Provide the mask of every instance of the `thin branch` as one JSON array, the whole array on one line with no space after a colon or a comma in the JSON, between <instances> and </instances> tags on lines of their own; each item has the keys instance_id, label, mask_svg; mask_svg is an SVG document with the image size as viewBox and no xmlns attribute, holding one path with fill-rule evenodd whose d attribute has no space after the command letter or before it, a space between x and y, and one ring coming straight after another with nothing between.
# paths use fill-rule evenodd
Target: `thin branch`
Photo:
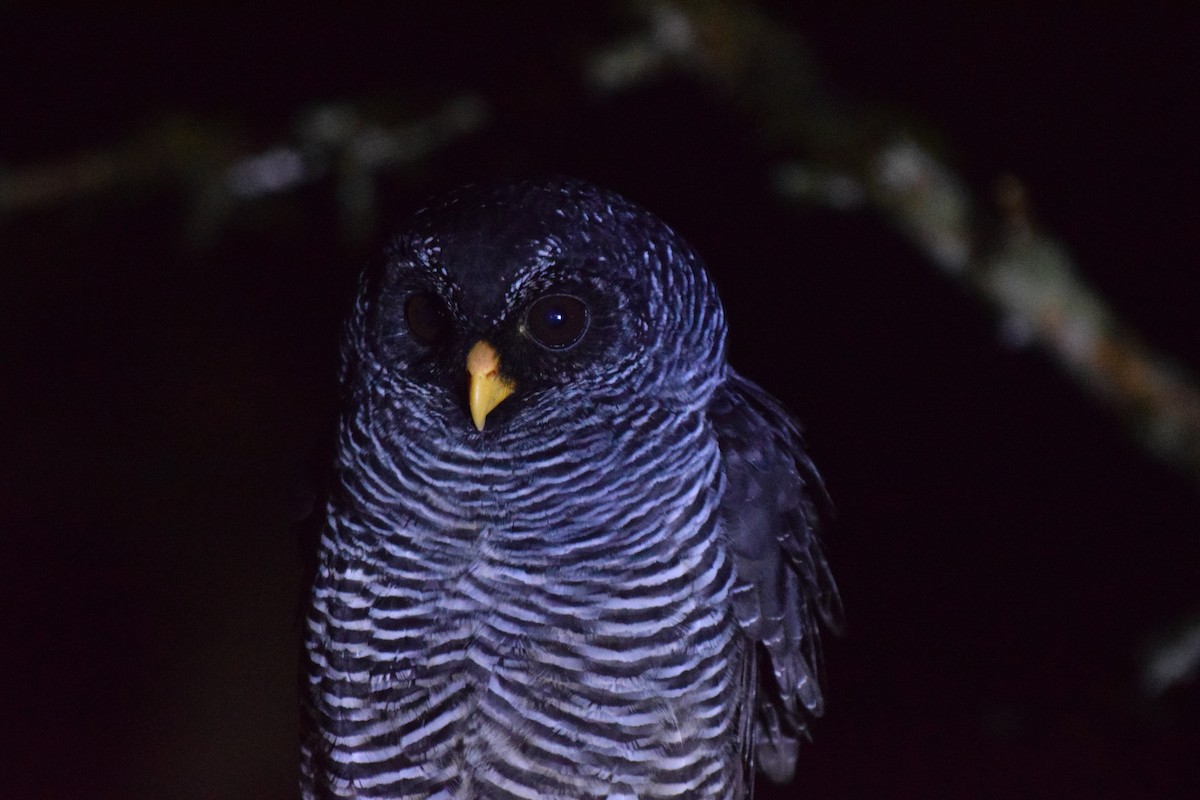
<instances>
[{"instance_id":1,"label":"thin branch","mask_svg":"<svg viewBox=\"0 0 1200 800\"><path fill-rule=\"evenodd\" d=\"M125 145L111 151L84 153L56 162L19 167L0 174L0 221L18 212L83 200L100 193L164 185L176 185L192 196L189 229L195 240L209 241L239 203L292 191L332 175L336 181L344 226L351 233L361 233L373 224L375 204L375 179L385 170L421 163L429 154L483 127L488 117L488 107L479 97L467 96L449 100L428 116L389 125L348 104L318 106L300 117L293 140L256 152L244 144L245 137L238 131L178 118L159 123Z\"/></svg>"},{"instance_id":2,"label":"thin branch","mask_svg":"<svg viewBox=\"0 0 1200 800\"><path fill-rule=\"evenodd\" d=\"M634 7L645 23L636 34L594 55L587 71L595 90L609 94L654 80L671 71L689 73L754 118L767 146L807 153L807 162L779 164L772 178L780 195L799 203L844 208L866 206L877 211L920 249L939 269L983 298L1003 319L1002 332L1013 345L1036 345L1052 356L1081 387L1118 412L1133 436L1154 454L1200 480L1200 390L1193 375L1144 344L1080 275L1068 251L1033 221L1024 187L1016 177L1000 176L992 203L979 203L934 147L923 142L893 115L841 103L826 89L804 45L753 5L717 0L683 0Z\"/></svg>"},{"instance_id":3,"label":"thin branch","mask_svg":"<svg viewBox=\"0 0 1200 800\"><path fill-rule=\"evenodd\" d=\"M1200 672L1200 619L1188 619L1181 627L1153 646L1145 660L1142 676L1142 688L1149 697L1156 699L1176 688L1182 687L1196 680Z\"/></svg>"}]
</instances>

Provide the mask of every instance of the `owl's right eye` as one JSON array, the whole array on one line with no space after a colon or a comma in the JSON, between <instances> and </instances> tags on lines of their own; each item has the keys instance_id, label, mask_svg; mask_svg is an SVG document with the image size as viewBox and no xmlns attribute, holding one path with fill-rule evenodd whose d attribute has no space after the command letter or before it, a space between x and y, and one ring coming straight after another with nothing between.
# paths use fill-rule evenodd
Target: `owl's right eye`
<instances>
[{"instance_id":1,"label":"owl's right eye","mask_svg":"<svg viewBox=\"0 0 1200 800\"><path fill-rule=\"evenodd\" d=\"M405 307L405 316L408 327L418 341L428 346L444 340L450 334L452 321L449 313L442 301L434 293L422 292L412 295L407 301Z\"/></svg>"},{"instance_id":2,"label":"owl's right eye","mask_svg":"<svg viewBox=\"0 0 1200 800\"><path fill-rule=\"evenodd\" d=\"M551 350L565 350L575 345L581 338L587 329L589 320L588 307L583 301L570 295L556 294L545 296L535 301L526 312L525 329L538 343Z\"/></svg>"}]
</instances>

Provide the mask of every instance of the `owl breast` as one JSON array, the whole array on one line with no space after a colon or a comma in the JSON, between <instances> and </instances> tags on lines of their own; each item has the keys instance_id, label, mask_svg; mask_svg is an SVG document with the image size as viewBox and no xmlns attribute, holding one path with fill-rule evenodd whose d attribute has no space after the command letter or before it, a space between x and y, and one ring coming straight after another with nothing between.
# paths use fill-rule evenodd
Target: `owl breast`
<instances>
[{"instance_id":1,"label":"owl breast","mask_svg":"<svg viewBox=\"0 0 1200 800\"><path fill-rule=\"evenodd\" d=\"M317 711L330 721L313 754L357 796L427 797L440 790L455 798L510 796L567 797L729 797L742 767L734 742L745 711L738 705L748 660L728 603L733 571L720 537L716 510L722 488L717 447L700 420L667 416L643 420L688 455L676 469L651 461L636 433L611 439L602 454L621 469L596 461L597 447L556 444L524 457L540 480L512 467L512 454L494 446L485 452L413 456L381 467L361 464L362 486L346 488L351 502L331 515L310 623L310 642L321 654L310 677ZM423 501L390 506L378 487L390 484Z\"/></svg>"}]
</instances>

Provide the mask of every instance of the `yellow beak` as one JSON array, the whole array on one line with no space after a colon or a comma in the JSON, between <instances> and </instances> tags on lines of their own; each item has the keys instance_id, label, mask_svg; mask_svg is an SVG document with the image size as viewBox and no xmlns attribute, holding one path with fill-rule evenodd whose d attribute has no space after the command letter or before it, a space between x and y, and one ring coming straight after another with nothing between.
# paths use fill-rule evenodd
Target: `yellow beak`
<instances>
[{"instance_id":1,"label":"yellow beak","mask_svg":"<svg viewBox=\"0 0 1200 800\"><path fill-rule=\"evenodd\" d=\"M473 421L478 430L483 430L486 417L495 407L511 394L514 388L513 382L499 375L499 357L493 346L485 340L480 340L471 349L467 358L467 370L469 374L469 406Z\"/></svg>"}]
</instances>

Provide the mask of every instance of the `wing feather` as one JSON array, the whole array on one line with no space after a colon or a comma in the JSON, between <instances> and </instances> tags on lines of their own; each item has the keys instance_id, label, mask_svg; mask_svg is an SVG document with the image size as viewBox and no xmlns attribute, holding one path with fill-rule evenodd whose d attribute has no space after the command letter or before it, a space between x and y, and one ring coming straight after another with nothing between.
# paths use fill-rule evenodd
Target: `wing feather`
<instances>
[{"instance_id":1,"label":"wing feather","mask_svg":"<svg viewBox=\"0 0 1200 800\"><path fill-rule=\"evenodd\" d=\"M822 697L818 682L820 624L836 630L841 614L837 591L819 543L818 529L830 506L820 477L805 451L798 423L776 400L750 381L731 371L728 381L715 397L710 412L722 452L726 483L721 509L723 524L734 559L736 577L732 603L738 622L756 650L759 672L756 689L753 756L760 771L780 783L792 778L800 738L806 736L808 718L822 713Z\"/></svg>"}]
</instances>

